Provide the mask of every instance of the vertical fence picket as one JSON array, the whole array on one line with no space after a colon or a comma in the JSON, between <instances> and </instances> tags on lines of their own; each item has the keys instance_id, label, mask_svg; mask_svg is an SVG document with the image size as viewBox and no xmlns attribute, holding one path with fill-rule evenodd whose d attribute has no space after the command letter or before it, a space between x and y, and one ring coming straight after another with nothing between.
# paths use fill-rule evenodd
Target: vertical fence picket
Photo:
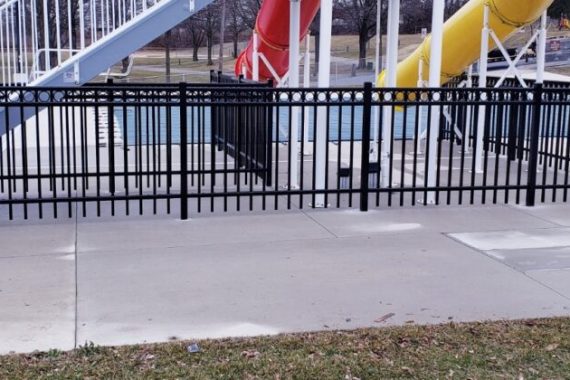
<instances>
[{"instance_id":1,"label":"vertical fence picket","mask_svg":"<svg viewBox=\"0 0 570 380\"><path fill-rule=\"evenodd\" d=\"M188 150L187 141L188 143L187 129L188 125L187 120L187 87L186 83L180 83L179 88L179 105L180 121L179 125L180 131L180 208L181 206L180 217L183 221L188 219L188 155L187 148Z\"/></svg>"},{"instance_id":2,"label":"vertical fence picket","mask_svg":"<svg viewBox=\"0 0 570 380\"><path fill-rule=\"evenodd\" d=\"M361 161L360 195L360 211L364 212L368 211L369 189L369 173L370 151L371 112L372 108L372 83L366 82L364 86L364 101L362 123Z\"/></svg>"},{"instance_id":3,"label":"vertical fence picket","mask_svg":"<svg viewBox=\"0 0 570 380\"><path fill-rule=\"evenodd\" d=\"M526 206L531 207L535 205L538 162L539 156L538 152L540 140L541 113L543 89L542 84L535 84L533 93L532 116L532 122L530 125L531 130L530 135L530 148L528 162L528 174L526 194Z\"/></svg>"}]
</instances>

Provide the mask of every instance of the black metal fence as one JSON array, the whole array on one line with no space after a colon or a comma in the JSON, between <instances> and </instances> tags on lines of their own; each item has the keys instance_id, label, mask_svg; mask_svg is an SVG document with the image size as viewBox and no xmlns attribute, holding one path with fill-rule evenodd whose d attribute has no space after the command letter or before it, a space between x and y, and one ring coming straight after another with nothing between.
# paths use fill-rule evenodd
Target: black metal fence
<instances>
[{"instance_id":1,"label":"black metal fence","mask_svg":"<svg viewBox=\"0 0 570 380\"><path fill-rule=\"evenodd\" d=\"M257 84L215 83L197 86L182 83L177 85L96 85L79 88L0 88L0 115L7 125L19 125L0 137L0 218L29 218L173 213L182 218L201 212L231 212L247 210L277 210L316 207L357 207L364 211L371 207L458 204L566 202L568 198L570 165L570 88L530 88L475 89L455 88L427 89L373 89L369 83L362 88L308 89L279 89ZM26 118L31 111L38 116Z\"/></svg>"},{"instance_id":2,"label":"black metal fence","mask_svg":"<svg viewBox=\"0 0 570 380\"><path fill-rule=\"evenodd\" d=\"M271 186L272 174L272 157L273 137L272 133L273 115L271 103L273 99L270 92L262 92L256 91L255 87L248 87L242 86L242 91L236 91L232 92L212 90L211 99L211 128L213 139L213 144L232 159L236 160L239 167L245 167L266 183L267 186ZM259 87L255 82L247 82L242 77L237 78L219 73L211 72L211 82L228 84L241 85L249 83ZM247 98L249 104L245 105L242 99ZM269 82L265 87L272 88L273 84ZM220 106L216 104L221 102L226 103ZM258 101L263 105L257 105ZM215 157L211 157L213 162Z\"/></svg>"}]
</instances>

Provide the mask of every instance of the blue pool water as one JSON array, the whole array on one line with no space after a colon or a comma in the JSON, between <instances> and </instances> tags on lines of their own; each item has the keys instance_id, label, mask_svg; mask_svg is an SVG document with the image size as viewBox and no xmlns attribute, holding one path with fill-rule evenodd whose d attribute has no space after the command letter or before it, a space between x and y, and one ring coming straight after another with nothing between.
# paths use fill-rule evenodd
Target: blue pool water
<instances>
[{"instance_id":1,"label":"blue pool water","mask_svg":"<svg viewBox=\"0 0 570 380\"><path fill-rule=\"evenodd\" d=\"M165 143L167 134L167 116L165 108L155 107L154 112L149 108L141 108L137 116L135 107L126 107L126 123L123 123L124 112L123 108L116 108L115 113L116 119L123 128L122 132L129 144L134 144L136 139L143 144L155 142L160 143ZM328 119L329 141L338 141L340 131L340 139L344 141L352 139L361 140L362 134L363 106L343 106L329 108ZM209 107L194 108L188 107L188 142L202 142L209 143L211 139L211 112ZM409 138L414 137L416 117L419 113L416 108L409 108L405 116L403 112L396 112L394 120L394 139L400 139L404 137ZM287 141L289 126L290 110L286 107L280 107L278 111L278 121L275 117L273 130L278 132L280 141ZM171 109L172 143L180 143L180 114L178 108ZM309 139L313 140L315 119L315 111L313 107L308 111L309 129ZM419 116L425 120L426 111ZM407 124L404 130L404 120ZM153 124L155 127L153 135Z\"/></svg>"},{"instance_id":2,"label":"blue pool water","mask_svg":"<svg viewBox=\"0 0 570 380\"><path fill-rule=\"evenodd\" d=\"M123 108L117 108L115 112L116 119L123 128L123 135L131 145L137 141L142 144L151 143L166 143L167 133L167 117L165 108L155 107L154 111L150 108L140 108L137 116L135 107L126 107L126 123L123 123ZM329 108L328 115L328 125L329 141L339 141L339 133L341 141L360 140L362 135L363 106L339 106ZM199 108L188 107L188 142L193 143L209 143L211 139L211 111L209 107L203 106ZM427 107L422 108L421 112L415 107L409 107L406 112L394 112L394 139L413 138L415 134L416 118L420 117L421 125L425 127L428 114ZM559 119L557 110L548 112L546 107L542 115L543 125L541 136L555 137L557 135L566 136L570 121L570 114L569 109L565 109ZM274 140L288 141L290 110L287 106L274 109L279 118L274 118ZM180 114L178 108L171 109L172 143L177 144L180 140ZM309 127L309 139L313 140L315 119L315 108L310 108L308 113ZM499 122L505 133L508 126L507 119ZM563 127L559 129L559 121ZM374 110L372 119L374 122Z\"/></svg>"}]
</instances>

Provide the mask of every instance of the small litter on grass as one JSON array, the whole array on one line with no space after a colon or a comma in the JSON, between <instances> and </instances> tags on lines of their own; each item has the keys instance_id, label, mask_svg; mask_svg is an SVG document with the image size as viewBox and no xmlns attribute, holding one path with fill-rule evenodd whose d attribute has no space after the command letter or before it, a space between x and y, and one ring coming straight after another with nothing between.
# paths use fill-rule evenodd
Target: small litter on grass
<instances>
[{"instance_id":1,"label":"small litter on grass","mask_svg":"<svg viewBox=\"0 0 570 380\"><path fill-rule=\"evenodd\" d=\"M198 344L196 343L191 343L191 344L187 346L187 351L190 353L199 353L201 350Z\"/></svg>"},{"instance_id":2,"label":"small litter on grass","mask_svg":"<svg viewBox=\"0 0 570 380\"><path fill-rule=\"evenodd\" d=\"M376 323L381 323L385 322L389 319L395 316L395 313L389 313L373 321Z\"/></svg>"},{"instance_id":3,"label":"small litter on grass","mask_svg":"<svg viewBox=\"0 0 570 380\"><path fill-rule=\"evenodd\" d=\"M241 355L246 358L249 359L256 358L261 354L257 351L253 350L244 350L246 351L242 351Z\"/></svg>"},{"instance_id":4,"label":"small litter on grass","mask_svg":"<svg viewBox=\"0 0 570 380\"><path fill-rule=\"evenodd\" d=\"M551 344L546 347L545 350L548 352L556 350L559 346L559 344L555 343L553 344Z\"/></svg>"}]
</instances>

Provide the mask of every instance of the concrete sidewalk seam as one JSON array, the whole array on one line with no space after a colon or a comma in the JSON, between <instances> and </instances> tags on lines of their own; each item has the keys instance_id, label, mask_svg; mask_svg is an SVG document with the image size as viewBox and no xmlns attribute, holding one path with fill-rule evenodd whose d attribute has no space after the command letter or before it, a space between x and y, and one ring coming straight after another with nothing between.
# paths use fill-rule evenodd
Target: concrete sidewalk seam
<instances>
[{"instance_id":1,"label":"concrete sidewalk seam","mask_svg":"<svg viewBox=\"0 0 570 380\"><path fill-rule=\"evenodd\" d=\"M494 257L485 253L485 251L480 250L469 245L454 237L447 233L441 233L450 239L475 252L487 258L488 259L503 265L513 271L522 275L528 279L546 289L547 289L568 301L570 301L570 297L569 297L553 288L534 278L533 278L526 273L509 264Z\"/></svg>"},{"instance_id":2,"label":"concrete sidewalk seam","mask_svg":"<svg viewBox=\"0 0 570 380\"><path fill-rule=\"evenodd\" d=\"M328 233L334 238L338 238L341 237L337 235L321 223L310 215L304 210L301 210L301 213L305 215L306 217L319 226Z\"/></svg>"},{"instance_id":3,"label":"concrete sidewalk seam","mask_svg":"<svg viewBox=\"0 0 570 380\"><path fill-rule=\"evenodd\" d=\"M77 342L78 336L78 210L78 202L76 202L76 206L75 215L76 213L75 222L75 228L74 251L74 255L75 287L74 324L74 347L77 348L79 343Z\"/></svg>"},{"instance_id":4,"label":"concrete sidewalk seam","mask_svg":"<svg viewBox=\"0 0 570 380\"><path fill-rule=\"evenodd\" d=\"M528 208L524 209L519 206L520 207L516 207L513 205L507 205L508 207L525 215L528 216L535 218L541 221L562 227L570 227L569 225L567 225L561 224L556 222L539 216L528 212L527 209L533 209L530 207L526 207Z\"/></svg>"}]
</instances>

